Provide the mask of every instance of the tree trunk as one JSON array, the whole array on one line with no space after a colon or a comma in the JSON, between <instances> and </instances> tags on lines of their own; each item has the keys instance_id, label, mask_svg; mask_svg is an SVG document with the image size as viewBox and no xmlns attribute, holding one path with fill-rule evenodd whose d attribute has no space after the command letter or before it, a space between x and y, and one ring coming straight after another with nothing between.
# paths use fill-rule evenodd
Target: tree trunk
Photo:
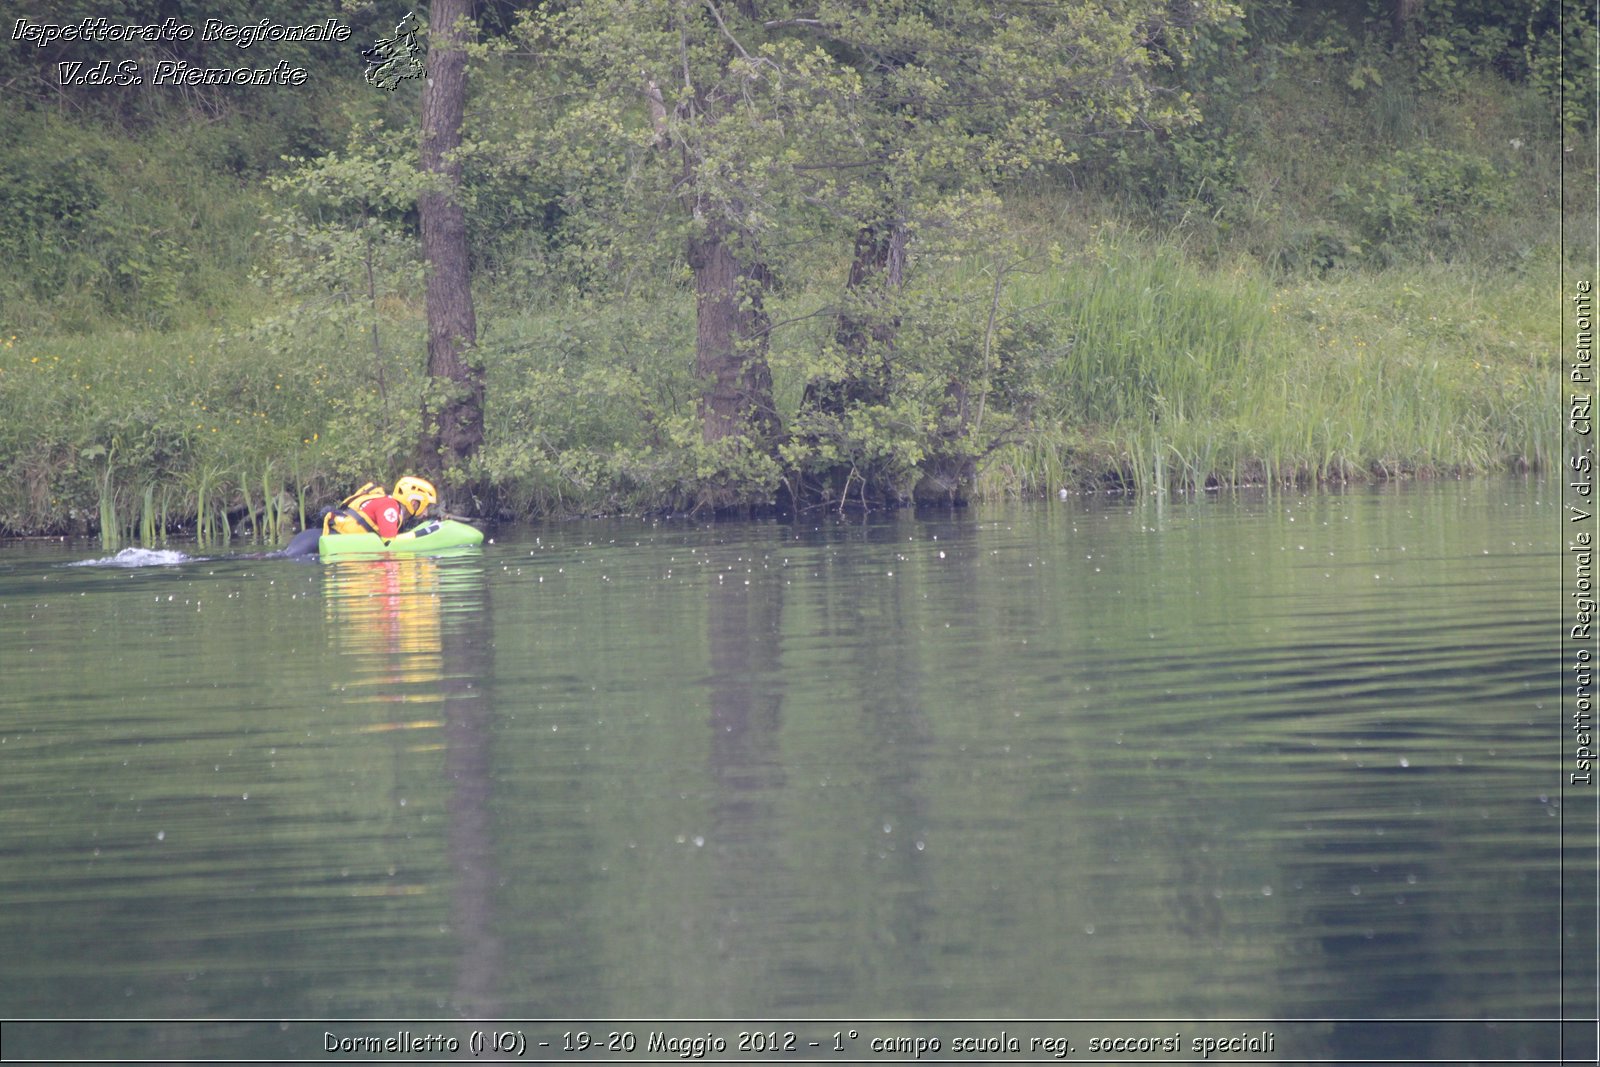
<instances>
[{"instance_id":1,"label":"tree trunk","mask_svg":"<svg viewBox=\"0 0 1600 1067\"><path fill-rule=\"evenodd\" d=\"M1402 44L1412 44L1416 36L1416 23L1422 7L1422 0L1393 0L1391 17L1395 42Z\"/></svg>"},{"instance_id":2,"label":"tree trunk","mask_svg":"<svg viewBox=\"0 0 1600 1067\"><path fill-rule=\"evenodd\" d=\"M906 229L895 222L884 222L878 226L865 226L856 235L856 253L850 263L850 279L845 284L845 306L834 325L834 339L847 357L845 379L814 379L805 386L805 411L839 417L853 404L882 402L890 393L890 354L900 320L885 307L906 276Z\"/></svg>"},{"instance_id":3,"label":"tree trunk","mask_svg":"<svg viewBox=\"0 0 1600 1067\"><path fill-rule=\"evenodd\" d=\"M847 304L836 325L835 337L855 368L851 398L875 403L887 399L890 386L890 358L899 324L898 315L890 310L896 292L903 286L906 249L906 231L898 221L890 220L862 228L857 234L852 262L847 281Z\"/></svg>"},{"instance_id":4,"label":"tree trunk","mask_svg":"<svg viewBox=\"0 0 1600 1067\"><path fill-rule=\"evenodd\" d=\"M687 257L695 279L697 306L696 371L704 383L700 404L703 440L710 444L735 435L748 435L759 448L769 447L776 436L778 422L772 394L772 380L766 357L770 322L763 305L763 293L771 282L763 262L750 252L748 235L740 242L727 221L711 219L703 232L690 238Z\"/></svg>"},{"instance_id":5,"label":"tree trunk","mask_svg":"<svg viewBox=\"0 0 1600 1067\"><path fill-rule=\"evenodd\" d=\"M434 0L431 6L427 77L422 100L421 166L435 183L418 201L426 276L426 307L428 322L428 389L423 405L419 462L430 474L464 466L482 443L484 387L483 373L475 358L476 326L469 276L465 216L460 198L461 166L452 155L461 143L466 87L466 45L469 37L472 0Z\"/></svg>"},{"instance_id":6,"label":"tree trunk","mask_svg":"<svg viewBox=\"0 0 1600 1067\"><path fill-rule=\"evenodd\" d=\"M841 378L818 378L807 382L802 402L803 422L815 443L820 444L823 436L840 431L843 419L855 407L888 403L892 386L891 357L900 320L892 308L896 292L904 283L907 236L904 224L890 219L862 227L857 233L845 293L845 303L835 323L834 340L845 355L846 374ZM843 504L847 495L870 506L901 503L893 472L865 469L848 460L815 474L798 487L800 498L791 502L796 509Z\"/></svg>"}]
</instances>

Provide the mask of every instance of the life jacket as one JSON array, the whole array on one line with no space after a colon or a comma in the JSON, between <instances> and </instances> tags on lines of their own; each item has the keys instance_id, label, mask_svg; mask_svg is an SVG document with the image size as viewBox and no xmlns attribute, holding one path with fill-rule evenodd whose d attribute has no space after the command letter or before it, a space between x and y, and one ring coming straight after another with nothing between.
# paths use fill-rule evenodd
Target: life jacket
<instances>
[{"instance_id":1,"label":"life jacket","mask_svg":"<svg viewBox=\"0 0 1600 1067\"><path fill-rule=\"evenodd\" d=\"M382 485L368 482L335 507L323 512L323 532L344 534L371 533L375 534L379 532L367 515L360 510L363 505L375 499L387 497L389 493Z\"/></svg>"}]
</instances>

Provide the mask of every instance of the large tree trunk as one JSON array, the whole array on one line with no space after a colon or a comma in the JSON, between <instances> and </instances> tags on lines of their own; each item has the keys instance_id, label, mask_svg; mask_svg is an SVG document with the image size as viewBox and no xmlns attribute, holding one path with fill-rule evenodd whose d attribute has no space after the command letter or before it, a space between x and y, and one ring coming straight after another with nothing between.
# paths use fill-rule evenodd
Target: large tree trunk
<instances>
[{"instance_id":1,"label":"large tree trunk","mask_svg":"<svg viewBox=\"0 0 1600 1067\"><path fill-rule=\"evenodd\" d=\"M846 288L845 305L835 325L835 339L846 355L851 372L845 383L831 383L839 401L878 403L887 399L891 383L890 359L900 318L892 309L895 294L903 286L907 240L905 227L897 221L887 220L858 230Z\"/></svg>"},{"instance_id":2,"label":"large tree trunk","mask_svg":"<svg viewBox=\"0 0 1600 1067\"><path fill-rule=\"evenodd\" d=\"M462 467L482 443L484 387L483 373L475 358L476 324L469 277L465 216L459 194L462 167L452 155L461 143L466 87L466 45L470 32L471 0L434 0L431 6L427 77L422 103L421 165L434 179L434 187L422 194L418 201L425 264L429 387L424 400L419 462L431 473Z\"/></svg>"},{"instance_id":3,"label":"large tree trunk","mask_svg":"<svg viewBox=\"0 0 1600 1067\"><path fill-rule=\"evenodd\" d=\"M1397 43L1409 45L1415 42L1417 34L1417 21L1422 9L1422 0L1393 0L1391 15L1394 39Z\"/></svg>"},{"instance_id":4,"label":"large tree trunk","mask_svg":"<svg viewBox=\"0 0 1600 1067\"><path fill-rule=\"evenodd\" d=\"M745 222L750 215L737 193L707 188L699 169L704 163L696 137L679 144L682 160L681 196L696 225L687 241L686 258L695 281L697 326L695 368L702 385L699 407L703 443L723 446L718 453L732 462L742 453L774 454L780 429L767 359L771 323L763 302L772 280L756 236ZM701 478L695 504L716 511L740 510L757 503L749 480L732 471L725 477ZM731 120L729 98L703 86L678 108L694 115L702 131ZM668 113L658 82L645 74L644 92L658 146L672 143ZM715 6L707 4L707 12L739 53L745 50L728 30ZM754 0L734 0L733 9L749 20L756 18Z\"/></svg>"},{"instance_id":5,"label":"large tree trunk","mask_svg":"<svg viewBox=\"0 0 1600 1067\"><path fill-rule=\"evenodd\" d=\"M752 248L747 234L741 242L726 221L711 218L703 231L690 239L687 258L694 275L697 301L696 371L705 384L700 403L703 440L710 444L736 435L747 435L759 449L772 445L778 426L770 370L766 358L770 321L763 305L763 293L771 282L764 264Z\"/></svg>"}]
</instances>

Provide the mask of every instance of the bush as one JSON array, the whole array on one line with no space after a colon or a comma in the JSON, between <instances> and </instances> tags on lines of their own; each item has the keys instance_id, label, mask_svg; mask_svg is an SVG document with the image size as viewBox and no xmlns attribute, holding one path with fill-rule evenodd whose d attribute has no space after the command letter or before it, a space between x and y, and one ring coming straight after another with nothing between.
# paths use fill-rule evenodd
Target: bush
<instances>
[{"instance_id":1,"label":"bush","mask_svg":"<svg viewBox=\"0 0 1600 1067\"><path fill-rule=\"evenodd\" d=\"M1362 174L1335 190L1334 199L1341 216L1360 234L1371 256L1384 265L1409 255L1449 256L1460 251L1484 218L1504 209L1508 200L1507 183L1489 162L1472 154L1428 146L1400 151L1369 164Z\"/></svg>"},{"instance_id":2,"label":"bush","mask_svg":"<svg viewBox=\"0 0 1600 1067\"><path fill-rule=\"evenodd\" d=\"M155 131L133 140L113 131L73 125L45 116L23 115L0 136L0 295L5 296L0 329L89 329L106 322L163 328L206 317L236 298L239 287L228 280L248 265L259 200L226 175L193 169L184 142Z\"/></svg>"}]
</instances>

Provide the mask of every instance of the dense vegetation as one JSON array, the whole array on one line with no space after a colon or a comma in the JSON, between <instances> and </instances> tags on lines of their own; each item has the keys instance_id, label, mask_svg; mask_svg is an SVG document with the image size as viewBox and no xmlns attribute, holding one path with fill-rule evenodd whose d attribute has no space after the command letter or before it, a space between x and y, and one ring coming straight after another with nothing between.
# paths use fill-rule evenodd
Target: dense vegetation
<instances>
[{"instance_id":1,"label":"dense vegetation","mask_svg":"<svg viewBox=\"0 0 1600 1067\"><path fill-rule=\"evenodd\" d=\"M455 507L503 516L650 509L831 508L1099 486L1163 491L1552 466L1559 446L1561 279L1592 259L1593 21L1584 5L1543 0L1517 11L1483 0L1073 4L572 0L533 7L480 3L460 164L478 334L472 369L485 379L482 446L448 472ZM423 414L449 384L428 376L417 202L432 188L419 167L417 83L386 93L363 81L358 50L389 31L395 13L349 7L350 42L11 42L0 63L14 105L0 132L0 523L10 533L99 529L108 541L181 529L209 540L237 527L276 538L345 487L414 463ZM304 67L304 84L278 87L61 86L59 63L115 61ZM131 25L325 21L325 3L83 2ZM80 18L54 2L36 23Z\"/></svg>"}]
</instances>

